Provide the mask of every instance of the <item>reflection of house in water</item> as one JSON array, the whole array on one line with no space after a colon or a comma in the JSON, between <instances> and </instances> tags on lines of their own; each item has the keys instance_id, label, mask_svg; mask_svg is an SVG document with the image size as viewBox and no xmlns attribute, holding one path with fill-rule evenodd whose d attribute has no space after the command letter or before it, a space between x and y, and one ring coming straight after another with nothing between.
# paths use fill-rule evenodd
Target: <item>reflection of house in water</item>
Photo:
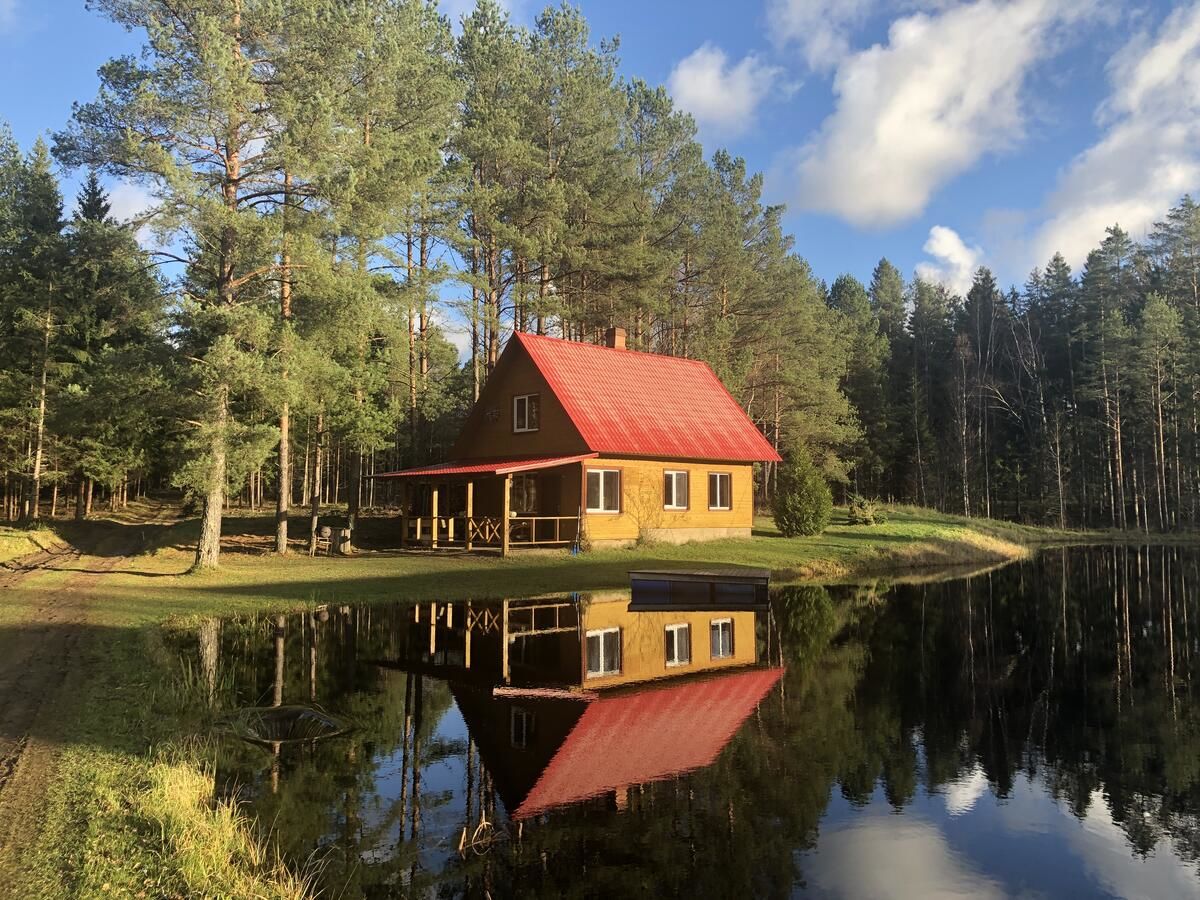
<instances>
[{"instance_id":1,"label":"reflection of house in water","mask_svg":"<svg viewBox=\"0 0 1200 900\"><path fill-rule=\"evenodd\" d=\"M511 816L522 818L589 797L613 793L621 806L629 788L705 767L712 762L780 676L781 670L760 665L760 631L768 632L767 612L746 595L724 607L712 602L674 604L660 590L637 594L633 603L628 593L493 603L424 604L412 610L413 622L399 657L381 663L448 679L457 704Z\"/></svg>"}]
</instances>

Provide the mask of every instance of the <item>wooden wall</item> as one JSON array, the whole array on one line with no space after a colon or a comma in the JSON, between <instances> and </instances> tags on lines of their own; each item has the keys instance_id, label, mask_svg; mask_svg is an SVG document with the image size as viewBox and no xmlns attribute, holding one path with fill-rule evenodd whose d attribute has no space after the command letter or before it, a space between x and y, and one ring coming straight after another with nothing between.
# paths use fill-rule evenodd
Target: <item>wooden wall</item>
<instances>
[{"instance_id":1,"label":"wooden wall","mask_svg":"<svg viewBox=\"0 0 1200 900\"><path fill-rule=\"evenodd\" d=\"M629 612L627 599L613 602L594 602L587 608L584 618L585 631L621 627L622 664L620 673L612 676L585 677L584 686L590 688L604 688L641 682L662 678L753 664L756 659L755 615L753 611L716 612L712 611L697 611ZM667 667L665 659L665 629L668 625L684 623L691 625L691 663L684 665ZM710 650L710 624L714 619L732 619L734 652L731 658L712 660ZM586 645L583 646L584 668L586 673Z\"/></svg>"},{"instance_id":2,"label":"wooden wall","mask_svg":"<svg viewBox=\"0 0 1200 900\"><path fill-rule=\"evenodd\" d=\"M622 509L620 513L586 513L586 531L590 541L635 541L642 532L696 530L698 538L707 537L702 532L709 529L751 529L753 522L753 465L744 463L685 463L601 457L585 461L585 468L618 469L622 471ZM663 508L663 479L666 470L685 470L689 472L689 508L685 510L668 510ZM708 476L710 472L731 472L731 510L709 510L708 505Z\"/></svg>"}]
</instances>

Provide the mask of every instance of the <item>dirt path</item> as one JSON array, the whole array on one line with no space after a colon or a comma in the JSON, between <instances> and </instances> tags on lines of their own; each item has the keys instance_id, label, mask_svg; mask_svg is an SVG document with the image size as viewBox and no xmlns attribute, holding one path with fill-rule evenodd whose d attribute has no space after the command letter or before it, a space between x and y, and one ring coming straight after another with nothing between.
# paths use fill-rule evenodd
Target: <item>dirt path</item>
<instances>
[{"instance_id":1,"label":"dirt path","mask_svg":"<svg viewBox=\"0 0 1200 900\"><path fill-rule=\"evenodd\" d=\"M17 864L23 850L36 838L39 811L52 777L60 744L53 738L57 729L56 708L75 680L87 677L79 670L89 632L88 621L91 594L100 579L141 549L142 541L136 529L122 528L105 535L102 531L91 554L69 547L54 548L26 556L0 575L0 587L6 596L0 602L18 604L20 613L6 628L11 629L0 662L0 885L6 868ZM35 573L61 569L64 565L79 569L45 590L23 588ZM161 524L171 516L168 507L157 508L149 521Z\"/></svg>"}]
</instances>

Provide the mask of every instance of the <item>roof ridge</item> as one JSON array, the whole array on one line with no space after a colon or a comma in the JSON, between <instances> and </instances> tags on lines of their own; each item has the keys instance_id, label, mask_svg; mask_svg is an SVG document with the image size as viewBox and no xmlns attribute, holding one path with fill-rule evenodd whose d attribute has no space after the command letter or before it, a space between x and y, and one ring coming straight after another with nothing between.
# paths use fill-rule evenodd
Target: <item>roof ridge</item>
<instances>
[{"instance_id":1,"label":"roof ridge","mask_svg":"<svg viewBox=\"0 0 1200 900\"><path fill-rule=\"evenodd\" d=\"M531 338L537 341L552 341L567 346L590 348L598 350L654 357L660 359L674 360L685 363L695 364L712 371L712 367L704 360L690 357L678 356L674 354L628 348L615 348L586 341L581 341L514 330L513 335L525 339Z\"/></svg>"}]
</instances>

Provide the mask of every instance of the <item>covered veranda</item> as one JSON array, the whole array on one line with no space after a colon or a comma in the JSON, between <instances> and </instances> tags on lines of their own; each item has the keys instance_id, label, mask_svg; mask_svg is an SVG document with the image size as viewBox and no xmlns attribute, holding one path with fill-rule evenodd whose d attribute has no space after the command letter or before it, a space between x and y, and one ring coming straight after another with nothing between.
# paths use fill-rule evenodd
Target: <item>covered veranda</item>
<instances>
[{"instance_id":1,"label":"covered veranda","mask_svg":"<svg viewBox=\"0 0 1200 900\"><path fill-rule=\"evenodd\" d=\"M598 455L590 453L575 455L456 461L379 474L375 478L401 479L401 546L435 549L498 549L507 557L513 548L571 546L581 538L583 510L584 461Z\"/></svg>"}]
</instances>

